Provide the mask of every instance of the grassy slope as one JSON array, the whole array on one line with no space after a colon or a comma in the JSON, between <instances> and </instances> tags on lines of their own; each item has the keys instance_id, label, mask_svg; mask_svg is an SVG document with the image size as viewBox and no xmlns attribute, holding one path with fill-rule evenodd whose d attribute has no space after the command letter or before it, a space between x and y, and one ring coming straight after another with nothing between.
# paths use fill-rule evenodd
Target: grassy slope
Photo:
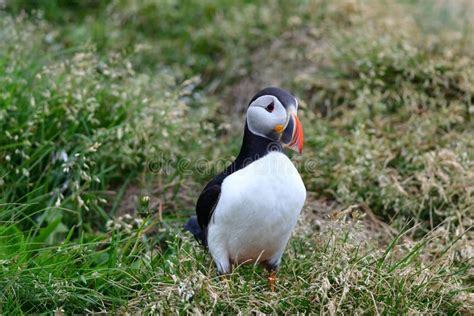
<instances>
[{"instance_id":1,"label":"grassy slope","mask_svg":"<svg viewBox=\"0 0 474 316\"><path fill-rule=\"evenodd\" d=\"M473 307L471 235L474 173L472 108L474 84L469 18L471 7L449 8L442 0L429 12L423 3L314 1L299 5L282 2L233 4L214 1L192 1L179 9L171 1L160 5L151 1L116 1L104 7L55 1L39 2L46 19L18 14L22 8L31 9L29 2L12 2L1 18L0 36L4 44L0 53L0 125L0 184L0 279L2 312L147 310L173 310L237 312L307 311L342 312L461 312ZM310 210L323 211L311 202L284 259L278 293L268 293L262 270L242 266L225 282L218 280L208 256L179 231L179 219L190 213L199 188L211 175L169 164L166 172L152 172L158 157L174 162L183 157L208 159L212 162L239 146L239 124L230 123L229 113L240 123L242 106L228 105L245 101L259 87L270 83L289 87L301 97L306 140L306 154L298 160L306 185L316 199L332 200L343 206L358 204L357 212L322 221L312 218ZM393 241L379 245L364 221L357 220L361 210L392 223ZM150 194L152 200L133 201L132 195ZM113 215L136 209L135 219ZM215 146L215 134L222 140L222 146Z\"/></svg>"}]
</instances>

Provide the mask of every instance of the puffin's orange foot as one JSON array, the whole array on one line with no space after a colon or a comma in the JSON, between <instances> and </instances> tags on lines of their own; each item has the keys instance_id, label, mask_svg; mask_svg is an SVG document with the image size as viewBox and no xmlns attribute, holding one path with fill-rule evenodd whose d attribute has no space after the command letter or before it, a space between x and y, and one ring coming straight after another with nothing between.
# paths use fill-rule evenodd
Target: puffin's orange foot
<instances>
[{"instance_id":1,"label":"puffin's orange foot","mask_svg":"<svg viewBox=\"0 0 474 316\"><path fill-rule=\"evenodd\" d=\"M277 279L276 273L275 271L271 271L268 278L269 286L271 291L274 292L275 292L276 281Z\"/></svg>"}]
</instances>

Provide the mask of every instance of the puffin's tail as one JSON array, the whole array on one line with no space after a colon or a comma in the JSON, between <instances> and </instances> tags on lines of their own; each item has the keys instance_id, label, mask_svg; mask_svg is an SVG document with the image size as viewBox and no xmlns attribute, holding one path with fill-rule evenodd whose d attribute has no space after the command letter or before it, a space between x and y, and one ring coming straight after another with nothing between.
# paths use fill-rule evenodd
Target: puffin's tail
<instances>
[{"instance_id":1,"label":"puffin's tail","mask_svg":"<svg viewBox=\"0 0 474 316\"><path fill-rule=\"evenodd\" d=\"M186 223L184 226L185 229L193 234L196 240L205 246L206 244L206 235L204 231L201 228L197 220L197 216L192 216Z\"/></svg>"}]
</instances>

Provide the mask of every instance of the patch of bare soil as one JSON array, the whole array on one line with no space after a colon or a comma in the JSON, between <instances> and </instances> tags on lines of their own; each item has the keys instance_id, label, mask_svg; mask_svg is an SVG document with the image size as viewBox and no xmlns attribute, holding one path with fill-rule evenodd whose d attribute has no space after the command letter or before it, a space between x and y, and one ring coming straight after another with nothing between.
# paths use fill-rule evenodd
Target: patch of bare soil
<instances>
[{"instance_id":1,"label":"patch of bare soil","mask_svg":"<svg viewBox=\"0 0 474 316\"><path fill-rule=\"evenodd\" d=\"M165 184L160 181L149 185L141 184L132 184L128 185L115 208L115 216L118 217L127 214L134 216L141 209L146 209L160 220L164 217L176 217L181 215L182 211L189 212L189 210L194 209L195 202L194 197L198 195L199 190L195 183L187 182L184 178Z\"/></svg>"}]
</instances>

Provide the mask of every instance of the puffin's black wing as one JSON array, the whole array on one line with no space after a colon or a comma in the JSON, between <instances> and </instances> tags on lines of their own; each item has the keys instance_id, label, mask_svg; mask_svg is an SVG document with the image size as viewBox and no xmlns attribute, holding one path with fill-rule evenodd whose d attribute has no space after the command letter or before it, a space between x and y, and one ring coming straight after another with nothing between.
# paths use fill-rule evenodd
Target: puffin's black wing
<instances>
[{"instance_id":1,"label":"puffin's black wing","mask_svg":"<svg viewBox=\"0 0 474 316\"><path fill-rule=\"evenodd\" d=\"M199 197L196 205L196 209L197 219L196 216L191 217L185 225L185 229L191 232L197 240L201 242L203 245L207 245L207 227L211 218L220 196L221 188L220 184L209 184L203 191Z\"/></svg>"},{"instance_id":2,"label":"puffin's black wing","mask_svg":"<svg viewBox=\"0 0 474 316\"><path fill-rule=\"evenodd\" d=\"M221 184L216 184L205 188L205 189L201 194L198 199L196 206L196 211L198 222L200 226L203 230L207 227L219 199L221 191Z\"/></svg>"}]
</instances>

